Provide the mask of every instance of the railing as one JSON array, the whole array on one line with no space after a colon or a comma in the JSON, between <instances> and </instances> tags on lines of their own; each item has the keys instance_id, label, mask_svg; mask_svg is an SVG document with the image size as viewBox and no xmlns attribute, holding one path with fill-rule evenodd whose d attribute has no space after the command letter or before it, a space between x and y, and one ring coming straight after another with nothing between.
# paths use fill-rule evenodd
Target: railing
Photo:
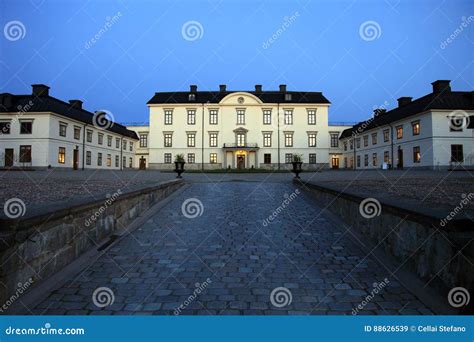
<instances>
[{"instance_id":1,"label":"railing","mask_svg":"<svg viewBox=\"0 0 474 342\"><path fill-rule=\"evenodd\" d=\"M242 144L234 143L224 143L223 147L226 148L258 148L258 144L256 143L246 143Z\"/></svg>"}]
</instances>

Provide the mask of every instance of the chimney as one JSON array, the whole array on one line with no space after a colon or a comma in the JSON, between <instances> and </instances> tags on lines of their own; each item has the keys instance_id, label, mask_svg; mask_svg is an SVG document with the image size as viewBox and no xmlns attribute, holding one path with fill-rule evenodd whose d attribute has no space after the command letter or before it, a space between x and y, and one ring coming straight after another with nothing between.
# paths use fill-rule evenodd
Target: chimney
<instances>
[{"instance_id":1,"label":"chimney","mask_svg":"<svg viewBox=\"0 0 474 342\"><path fill-rule=\"evenodd\" d=\"M79 100L73 99L75 100L69 100L70 105L72 108L81 109L82 109L82 104L84 103L80 100Z\"/></svg>"},{"instance_id":2,"label":"chimney","mask_svg":"<svg viewBox=\"0 0 474 342\"><path fill-rule=\"evenodd\" d=\"M255 85L255 92L261 93L262 91L262 85Z\"/></svg>"},{"instance_id":3,"label":"chimney","mask_svg":"<svg viewBox=\"0 0 474 342\"><path fill-rule=\"evenodd\" d=\"M193 93L197 92L197 85L190 85L190 92Z\"/></svg>"},{"instance_id":4,"label":"chimney","mask_svg":"<svg viewBox=\"0 0 474 342\"><path fill-rule=\"evenodd\" d=\"M438 94L444 92L450 92L451 90L450 84L450 80L438 80L432 83L431 83L433 87L433 92L434 94Z\"/></svg>"},{"instance_id":5,"label":"chimney","mask_svg":"<svg viewBox=\"0 0 474 342\"><path fill-rule=\"evenodd\" d=\"M398 106L399 108L408 104L411 103L412 99L412 97L401 97L397 99L398 103Z\"/></svg>"},{"instance_id":6,"label":"chimney","mask_svg":"<svg viewBox=\"0 0 474 342\"><path fill-rule=\"evenodd\" d=\"M286 85L284 84L282 84L279 86L280 92L285 93L286 93L287 89L286 91Z\"/></svg>"},{"instance_id":7,"label":"chimney","mask_svg":"<svg viewBox=\"0 0 474 342\"><path fill-rule=\"evenodd\" d=\"M0 95L0 104L4 109L8 110L12 105L12 95L8 93L5 93Z\"/></svg>"},{"instance_id":8,"label":"chimney","mask_svg":"<svg viewBox=\"0 0 474 342\"><path fill-rule=\"evenodd\" d=\"M226 85L224 84L220 85L219 84L219 88L220 92L226 92Z\"/></svg>"},{"instance_id":9,"label":"chimney","mask_svg":"<svg viewBox=\"0 0 474 342\"><path fill-rule=\"evenodd\" d=\"M32 95L37 96L49 96L49 87L43 84L33 84L32 87Z\"/></svg>"}]
</instances>

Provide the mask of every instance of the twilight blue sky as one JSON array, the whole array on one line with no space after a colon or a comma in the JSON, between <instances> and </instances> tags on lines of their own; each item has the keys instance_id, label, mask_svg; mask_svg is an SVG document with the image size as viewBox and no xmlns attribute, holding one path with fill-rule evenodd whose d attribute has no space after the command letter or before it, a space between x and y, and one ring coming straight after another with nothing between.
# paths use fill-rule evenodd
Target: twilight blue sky
<instances>
[{"instance_id":1,"label":"twilight blue sky","mask_svg":"<svg viewBox=\"0 0 474 342\"><path fill-rule=\"evenodd\" d=\"M84 101L84 107L89 110L106 109L111 111L118 122L148 122L147 102L156 91L189 90L189 84L198 84L198 90L217 90L219 84L226 84L229 90L252 90L255 84L262 84L265 90L276 90L279 84L287 84L289 90L321 91L331 102L330 121L359 121L370 116L372 109L377 106L394 107L399 96L419 97L431 91L431 82L437 79L451 79L453 90L474 90L474 2L466 0L434 1L403 0L327 1L234 1L68 0L0 0L0 24L3 29L0 38L0 92L30 93L30 83L44 83L51 87L50 94L64 100L77 98ZM203 29L197 37L192 30L183 36L182 28L188 21L197 21ZM10 21L21 21L20 36L15 35L14 26L8 31ZM100 33L108 21L112 25L104 32ZM450 42L445 41L452 34L454 39ZM272 36L277 38L272 42L267 42ZM91 43L96 34L98 39Z\"/></svg>"}]
</instances>

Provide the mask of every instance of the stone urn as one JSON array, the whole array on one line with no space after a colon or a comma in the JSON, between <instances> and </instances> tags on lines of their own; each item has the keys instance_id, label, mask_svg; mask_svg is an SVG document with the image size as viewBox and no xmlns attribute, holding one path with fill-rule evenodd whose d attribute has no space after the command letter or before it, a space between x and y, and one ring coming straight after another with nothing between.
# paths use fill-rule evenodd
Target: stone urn
<instances>
[{"instance_id":1,"label":"stone urn","mask_svg":"<svg viewBox=\"0 0 474 342\"><path fill-rule=\"evenodd\" d=\"M183 161L176 161L175 164L175 170L173 170L177 173L177 177L175 178L182 178L181 174L184 172L184 166L185 162Z\"/></svg>"},{"instance_id":2,"label":"stone urn","mask_svg":"<svg viewBox=\"0 0 474 342\"><path fill-rule=\"evenodd\" d=\"M304 164L300 161L293 161L292 164L293 166L292 171L295 175L295 179L300 179L299 175L302 171L302 164Z\"/></svg>"}]
</instances>

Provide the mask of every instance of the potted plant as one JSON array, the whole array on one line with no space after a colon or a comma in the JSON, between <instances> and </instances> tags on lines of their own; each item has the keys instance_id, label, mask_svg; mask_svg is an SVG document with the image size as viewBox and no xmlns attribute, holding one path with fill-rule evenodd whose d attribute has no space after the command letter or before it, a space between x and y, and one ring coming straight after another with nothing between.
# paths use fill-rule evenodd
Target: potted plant
<instances>
[{"instance_id":1,"label":"potted plant","mask_svg":"<svg viewBox=\"0 0 474 342\"><path fill-rule=\"evenodd\" d=\"M293 154L293 158L292 163L293 167L292 171L295 175L295 178L298 179L300 178L299 175L302 171L302 155L300 154Z\"/></svg>"},{"instance_id":2,"label":"potted plant","mask_svg":"<svg viewBox=\"0 0 474 342\"><path fill-rule=\"evenodd\" d=\"M181 174L184 172L184 163L185 165L184 155L182 154L177 154L175 157L175 169L174 171L178 174L177 178L182 178Z\"/></svg>"}]
</instances>

